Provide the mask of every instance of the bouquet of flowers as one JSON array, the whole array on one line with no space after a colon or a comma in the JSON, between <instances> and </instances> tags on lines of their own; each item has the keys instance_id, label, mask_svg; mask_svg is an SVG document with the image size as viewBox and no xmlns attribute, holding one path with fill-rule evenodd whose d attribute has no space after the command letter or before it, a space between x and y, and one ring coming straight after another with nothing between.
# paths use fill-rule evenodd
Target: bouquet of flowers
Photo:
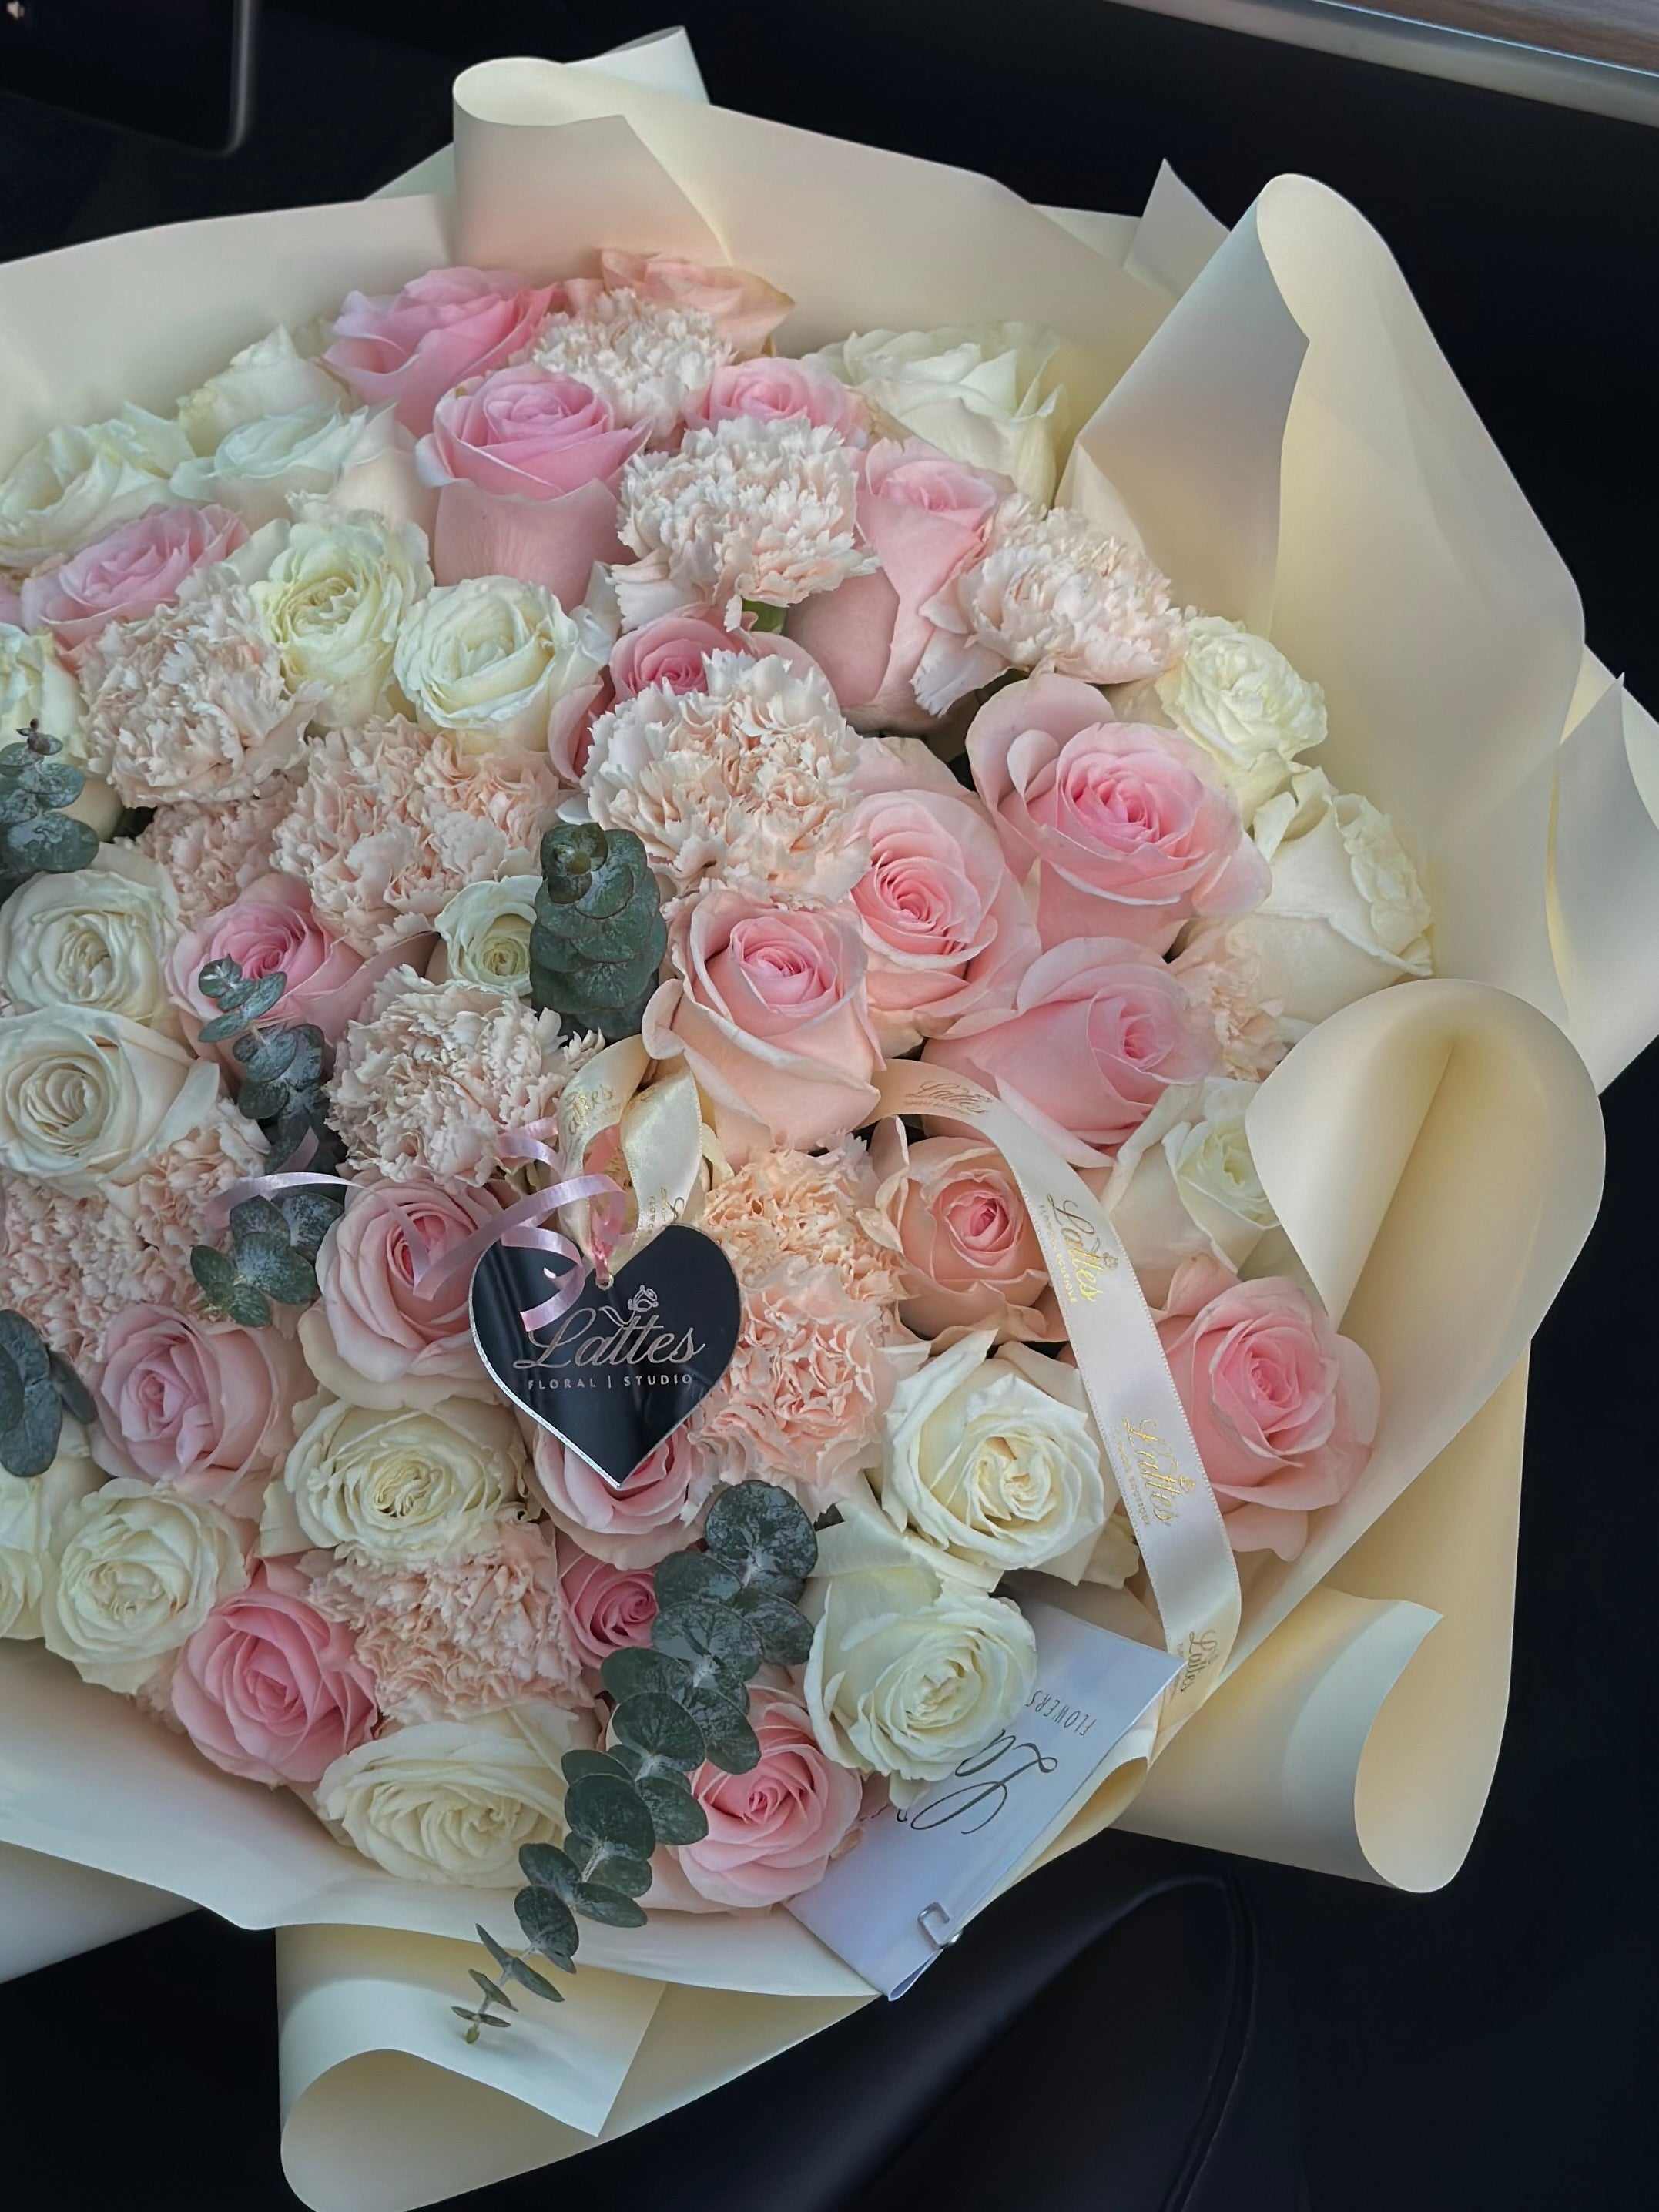
<instances>
[{"instance_id":1,"label":"bouquet of flowers","mask_svg":"<svg viewBox=\"0 0 1659 2212\"><path fill-rule=\"evenodd\" d=\"M1543 1015L1488 988L1460 873L1394 817L1411 786L1396 758L1342 741L1320 681L1323 640L1289 654L1258 593L1200 574L1177 513L1162 569L1131 498L1155 442L1135 426L1157 343L1096 407L1147 335L1127 307L1115 368L1063 328L898 315L827 328L781 289L794 272L638 241L401 270L316 301L162 403L58 423L0 481L0 1634L132 1702L193 1761L282 1794L399 1899L526 1884L468 2037L504 2023L512 1988L557 1996L583 1920L751 1912L800 1896L875 1807L905 1802L994 1735L1031 1695L1036 1591L1182 1663L1074 1835L1118 1813L1160 1752L1224 1735L1240 1710L1211 1694L1471 1422L1515 1365L1594 1208L1594 1098L1571 1049ZM590 1359L694 1369L622 1450L602 1440L581 1378ZM1548 1202L1470 1260L1446 1175L1489 1205L1547 1156L1570 1159ZM1462 1336L1412 1307L1429 1252ZM453 1914L398 1901L357 1917L459 1933ZM1468 1131L1501 1098L1510 1121L1477 1165ZM499 233L534 207L474 185ZM1360 1731L1431 1617L1385 1662Z\"/></svg>"}]
</instances>

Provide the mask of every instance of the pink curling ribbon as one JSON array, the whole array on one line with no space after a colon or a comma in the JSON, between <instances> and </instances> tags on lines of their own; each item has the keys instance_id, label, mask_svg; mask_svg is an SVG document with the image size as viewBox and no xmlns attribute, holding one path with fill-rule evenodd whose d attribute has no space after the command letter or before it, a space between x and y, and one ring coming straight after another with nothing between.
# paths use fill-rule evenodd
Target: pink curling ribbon
<instances>
[{"instance_id":1,"label":"pink curling ribbon","mask_svg":"<svg viewBox=\"0 0 1659 2212\"><path fill-rule=\"evenodd\" d=\"M573 1241L542 1225L549 1215L579 1200L624 1197L621 1185L605 1175L566 1176L563 1156L544 1140L557 1134L556 1124L550 1117L506 1133L498 1147L503 1158L534 1158L553 1168L560 1180L504 1210L497 1218L461 1243L434 1254L410 1226L408 1232L414 1287L429 1300L464 1269L468 1273L493 1243L538 1250L571 1263L559 1274L544 1268L547 1279L558 1286L548 1299L520 1311L522 1325L530 1331L546 1326L574 1304L587 1279L586 1257ZM208 1210L209 1223L222 1227L234 1206L252 1196L273 1197L283 1191L306 1187L330 1187L349 1193L356 1187L341 1176L291 1170L238 1182L212 1201ZM613 1249L611 1239L600 1250Z\"/></svg>"}]
</instances>

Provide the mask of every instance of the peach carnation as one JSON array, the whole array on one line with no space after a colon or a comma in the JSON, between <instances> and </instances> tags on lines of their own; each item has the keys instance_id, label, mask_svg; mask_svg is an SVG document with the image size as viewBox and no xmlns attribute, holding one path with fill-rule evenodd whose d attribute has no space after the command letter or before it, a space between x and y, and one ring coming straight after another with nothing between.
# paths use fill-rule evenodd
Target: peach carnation
<instances>
[{"instance_id":1,"label":"peach carnation","mask_svg":"<svg viewBox=\"0 0 1659 2212\"><path fill-rule=\"evenodd\" d=\"M183 1275L168 1255L149 1246L128 1215L105 1200L75 1198L21 1176L0 1176L0 1275L5 1304L25 1315L52 1348L83 1372L100 1363L106 1331L119 1315L135 1304L181 1303L190 1292L187 1262Z\"/></svg>"},{"instance_id":2,"label":"peach carnation","mask_svg":"<svg viewBox=\"0 0 1659 2212\"><path fill-rule=\"evenodd\" d=\"M583 780L592 817L604 827L631 830L641 837L653 866L681 896L715 884L764 896L826 902L842 896L866 870L868 851L846 834L860 746L820 671L794 667L780 657L712 652L705 659L707 689L681 696L665 684L651 684L597 720Z\"/></svg>"},{"instance_id":3,"label":"peach carnation","mask_svg":"<svg viewBox=\"0 0 1659 2212\"><path fill-rule=\"evenodd\" d=\"M618 536L641 559L612 573L625 619L631 621L690 600L715 606L727 628L740 627L745 600L786 608L879 567L857 527L858 458L835 429L793 417L769 419L744 416L689 432L677 453L641 453L624 466L619 490Z\"/></svg>"},{"instance_id":4,"label":"peach carnation","mask_svg":"<svg viewBox=\"0 0 1659 2212\"><path fill-rule=\"evenodd\" d=\"M890 1307L903 1294L906 1269L875 1206L877 1179L864 1143L851 1138L836 1152L814 1155L785 1149L758 1155L709 1193L701 1225L720 1243L741 1282L755 1281L787 1261L825 1265L836 1270L850 1297Z\"/></svg>"},{"instance_id":5,"label":"peach carnation","mask_svg":"<svg viewBox=\"0 0 1659 2212\"><path fill-rule=\"evenodd\" d=\"M577 313L550 317L538 334L530 356L538 365L568 375L586 385L608 404L618 426L648 423L653 438L666 440L687 407L704 392L717 370L734 358L735 349L708 314L694 306L646 298L625 286L589 296Z\"/></svg>"},{"instance_id":6,"label":"peach carnation","mask_svg":"<svg viewBox=\"0 0 1659 2212\"><path fill-rule=\"evenodd\" d=\"M426 932L458 890L526 866L558 804L558 779L546 758L503 748L479 760L465 758L453 732L434 737L399 717L330 732L312 748L310 771L276 838L276 866L308 883L315 913L334 935L368 957Z\"/></svg>"},{"instance_id":7,"label":"peach carnation","mask_svg":"<svg viewBox=\"0 0 1659 2212\"><path fill-rule=\"evenodd\" d=\"M1263 986L1258 962L1242 932L1236 932L1225 920L1206 922L1189 932L1182 951L1170 963L1171 971L1181 978L1194 1004L1209 1011L1227 1073L1241 1080L1261 1081L1286 1053L1289 1041L1279 1019L1283 1008L1279 1001L1262 1002Z\"/></svg>"},{"instance_id":8,"label":"peach carnation","mask_svg":"<svg viewBox=\"0 0 1659 2212\"><path fill-rule=\"evenodd\" d=\"M258 1127L243 1117L228 1098L216 1098L202 1124L152 1158L138 1173L132 1188L135 1224L147 1244L166 1255L181 1290L193 1297L188 1258L194 1244L218 1242L219 1232L207 1221L210 1206L229 1186L264 1171L269 1147Z\"/></svg>"},{"instance_id":9,"label":"peach carnation","mask_svg":"<svg viewBox=\"0 0 1659 2212\"><path fill-rule=\"evenodd\" d=\"M188 931L230 904L272 868L276 830L294 805L300 781L297 771L276 775L257 793L240 800L209 805L175 804L161 806L135 842L137 850L157 861L167 872L177 896L182 931Z\"/></svg>"},{"instance_id":10,"label":"peach carnation","mask_svg":"<svg viewBox=\"0 0 1659 2212\"><path fill-rule=\"evenodd\" d=\"M155 806L172 801L215 802L247 799L300 760L311 704L307 694L291 695L283 681L280 653L261 631L248 591L235 582L159 610L141 622L112 626L87 647L82 675L88 696L88 762L129 806Z\"/></svg>"},{"instance_id":11,"label":"peach carnation","mask_svg":"<svg viewBox=\"0 0 1659 2212\"><path fill-rule=\"evenodd\" d=\"M333 1124L347 1144L351 1173L374 1170L392 1182L423 1177L481 1187L501 1169L499 1140L504 1131L549 1115L571 1073L602 1048L598 1036L562 1037L557 1016L532 1012L524 1002L466 982L427 982L403 966L380 981L362 1019L350 1024L340 1046L331 1091Z\"/></svg>"},{"instance_id":12,"label":"peach carnation","mask_svg":"<svg viewBox=\"0 0 1659 2212\"><path fill-rule=\"evenodd\" d=\"M725 1376L693 1419L699 1439L741 1461L744 1473L787 1487L815 1515L847 1492L859 1471L878 1458L884 1416L896 1380L925 1357L926 1347L891 1324L880 1304L851 1297L836 1267L787 1261L744 1287L738 1344Z\"/></svg>"},{"instance_id":13,"label":"peach carnation","mask_svg":"<svg viewBox=\"0 0 1659 2212\"><path fill-rule=\"evenodd\" d=\"M543 1698L574 1711L587 1703L563 1615L556 1553L544 1535L531 1526L504 1527L497 1548L474 1559L411 1569L339 1559L310 1587L310 1601L319 1613L356 1632L357 1657L375 1677L377 1703L388 1717L403 1723L461 1718L503 1709L526 1698Z\"/></svg>"},{"instance_id":14,"label":"peach carnation","mask_svg":"<svg viewBox=\"0 0 1659 2212\"><path fill-rule=\"evenodd\" d=\"M941 634L930 644L915 674L916 697L928 713L943 714L957 700L1011 667L1107 684L1155 676L1176 663L1185 638L1179 611L1172 606L1168 580L1139 549L1090 523L1077 511L1057 507L1043 513L1017 494L1000 509L985 555L959 574L925 611Z\"/></svg>"}]
</instances>

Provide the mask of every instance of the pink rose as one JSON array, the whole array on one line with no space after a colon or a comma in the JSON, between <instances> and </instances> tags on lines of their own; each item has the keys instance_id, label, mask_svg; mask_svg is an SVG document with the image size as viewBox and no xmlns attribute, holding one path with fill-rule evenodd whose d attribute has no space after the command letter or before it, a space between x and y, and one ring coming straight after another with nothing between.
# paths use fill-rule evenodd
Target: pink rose
<instances>
[{"instance_id":1,"label":"pink rose","mask_svg":"<svg viewBox=\"0 0 1659 2212\"><path fill-rule=\"evenodd\" d=\"M186 580L202 568L226 558L247 539L247 528L240 518L217 506L172 506L152 507L87 547L61 565L31 576L22 586L21 601L23 626L52 629L61 649L70 656L112 622L133 622L176 601Z\"/></svg>"},{"instance_id":2,"label":"pink rose","mask_svg":"<svg viewBox=\"0 0 1659 2212\"><path fill-rule=\"evenodd\" d=\"M1043 952L1019 981L1014 1012L966 1016L949 1038L930 1041L923 1059L972 1076L1006 1101L1077 1165L1099 1165L1145 1118L1166 1087L1219 1072L1220 1057L1212 1024L1158 956L1127 940L1077 939Z\"/></svg>"},{"instance_id":3,"label":"pink rose","mask_svg":"<svg viewBox=\"0 0 1659 2212\"><path fill-rule=\"evenodd\" d=\"M17 592L0 577L0 624L15 628L25 628L21 600Z\"/></svg>"},{"instance_id":4,"label":"pink rose","mask_svg":"<svg viewBox=\"0 0 1659 2212\"><path fill-rule=\"evenodd\" d=\"M294 1405L310 1394L311 1382L299 1346L276 1328L250 1329L159 1305L139 1304L121 1310L106 1331L103 1364L93 1387L100 1419L91 1443L97 1462L112 1474L167 1486L243 1517L257 1518L265 1482L295 1442Z\"/></svg>"},{"instance_id":5,"label":"pink rose","mask_svg":"<svg viewBox=\"0 0 1659 2212\"><path fill-rule=\"evenodd\" d=\"M451 1395L493 1400L495 1395L472 1344L467 1306L471 1269L463 1266L424 1291L416 1288L415 1273L426 1259L437 1261L493 1223L500 1209L484 1194L416 1181L355 1185L343 1213L326 1234L316 1258L321 1297L301 1316L299 1333L313 1373L325 1388L353 1403L389 1411L405 1405L430 1408Z\"/></svg>"},{"instance_id":6,"label":"pink rose","mask_svg":"<svg viewBox=\"0 0 1659 2212\"><path fill-rule=\"evenodd\" d=\"M314 916L309 890L296 878L274 873L262 878L237 900L185 934L171 950L167 966L168 986L179 1005L200 1025L216 1018L220 1009L199 990L201 968L216 959L234 958L246 977L258 979L280 972L288 979L275 1018L316 1025L328 1045L337 1043L382 975L410 956L406 940L369 961L330 933ZM226 1046L219 1055L234 1077L240 1074Z\"/></svg>"},{"instance_id":7,"label":"pink rose","mask_svg":"<svg viewBox=\"0 0 1659 2212\"><path fill-rule=\"evenodd\" d=\"M1235 1551L1270 1550L1285 1560L1297 1558L1306 1542L1309 1511L1336 1503L1352 1487L1369 1460L1380 1410L1377 1372L1362 1347L1336 1333L1325 1314L1291 1282L1274 1277L1240 1283L1223 1263L1206 1255L1190 1260L1177 1271L1158 1324L1159 1336Z\"/></svg>"},{"instance_id":8,"label":"pink rose","mask_svg":"<svg viewBox=\"0 0 1659 2212\"><path fill-rule=\"evenodd\" d=\"M877 1100L872 1080L881 1060L865 998L866 957L851 908L789 909L732 891L720 891L681 909L669 927L669 954L677 975L659 988L647 1006L641 1031L646 1048L659 1060L681 1054L714 1109L718 1139L734 1165L773 1145L807 1150L833 1143L870 1116Z\"/></svg>"},{"instance_id":9,"label":"pink rose","mask_svg":"<svg viewBox=\"0 0 1659 2212\"><path fill-rule=\"evenodd\" d=\"M709 386L685 410L687 427L705 428L742 416L775 421L800 419L813 427L831 428L849 443L863 443L869 428L868 410L860 394L812 362L776 356L760 356L718 368Z\"/></svg>"},{"instance_id":10,"label":"pink rose","mask_svg":"<svg viewBox=\"0 0 1659 2212\"><path fill-rule=\"evenodd\" d=\"M496 367L531 342L559 288L535 288L517 273L455 268L431 271L407 284L393 296L349 293L332 325L333 340L322 361L363 401L373 404L396 403L398 420L417 437L430 430L436 403L452 386Z\"/></svg>"},{"instance_id":11,"label":"pink rose","mask_svg":"<svg viewBox=\"0 0 1659 2212\"><path fill-rule=\"evenodd\" d=\"M584 1666L597 1669L610 1652L619 1648L647 1645L657 1610L651 1570L647 1568L624 1569L580 1551L566 1540L559 1545L562 1599L573 1646Z\"/></svg>"},{"instance_id":12,"label":"pink rose","mask_svg":"<svg viewBox=\"0 0 1659 2212\"><path fill-rule=\"evenodd\" d=\"M1200 748L1174 731L1115 721L1097 690L1073 678L1049 675L1010 684L981 707L969 732L968 750L976 786L997 822L1011 865L1022 878L1040 861L1037 924L1046 947L1083 934L1132 938L1161 953L1193 915L1238 915L1259 904L1271 888L1271 868L1243 830L1232 794L1210 781Z\"/></svg>"},{"instance_id":13,"label":"pink rose","mask_svg":"<svg viewBox=\"0 0 1659 2212\"><path fill-rule=\"evenodd\" d=\"M878 1131L872 1155L881 1181L874 1203L897 1239L909 1276L899 1316L907 1327L927 1337L994 1327L1000 1338L1021 1341L1056 1340L1064 1334L1040 1244L1017 1184L996 1148L975 1137L933 1137L910 1143L896 1121Z\"/></svg>"},{"instance_id":14,"label":"pink rose","mask_svg":"<svg viewBox=\"0 0 1659 2212\"><path fill-rule=\"evenodd\" d=\"M629 699L653 684L682 696L707 689L706 655L716 652L738 653L755 660L775 655L799 668L810 664L810 656L793 641L778 633L750 629L727 630L712 609L694 605L666 612L622 634L612 651L609 667L616 700Z\"/></svg>"},{"instance_id":15,"label":"pink rose","mask_svg":"<svg viewBox=\"0 0 1659 2212\"><path fill-rule=\"evenodd\" d=\"M221 1602L183 1648L168 1690L173 1712L198 1750L225 1771L269 1785L313 1786L334 1760L370 1738L378 1722L373 1676L358 1659L349 1630L327 1620L307 1601L306 1577L287 1563L270 1561L256 1565L247 1588Z\"/></svg>"},{"instance_id":16,"label":"pink rose","mask_svg":"<svg viewBox=\"0 0 1659 2212\"><path fill-rule=\"evenodd\" d=\"M703 264L666 253L642 256L605 248L599 257L605 288L630 290L642 300L707 314L724 338L740 354L757 354L794 304L791 298L757 276L725 264Z\"/></svg>"},{"instance_id":17,"label":"pink rose","mask_svg":"<svg viewBox=\"0 0 1659 2212\"><path fill-rule=\"evenodd\" d=\"M502 369L455 386L437 403L431 431L416 446L416 463L423 481L438 485L464 481L495 495L550 501L596 480L611 479L645 439L644 427L617 429L611 406L587 386L568 376L530 363Z\"/></svg>"},{"instance_id":18,"label":"pink rose","mask_svg":"<svg viewBox=\"0 0 1659 2212\"><path fill-rule=\"evenodd\" d=\"M872 446L861 462L857 513L860 531L882 562L878 574L850 579L830 592L811 598L790 613L789 630L823 665L849 719L860 727L915 732L930 727L938 720L918 704L913 682L918 665L938 632L923 609L983 552L992 520L1010 483L951 461L922 440L884 441Z\"/></svg>"},{"instance_id":19,"label":"pink rose","mask_svg":"<svg viewBox=\"0 0 1659 2212\"><path fill-rule=\"evenodd\" d=\"M1024 894L1006 863L996 833L980 805L918 739L866 743L857 769L857 787L866 793L849 818L848 835L868 841L872 865L850 893L868 955L866 993L878 1037L890 1059L987 1006L1011 1007L1018 980L1042 949Z\"/></svg>"},{"instance_id":20,"label":"pink rose","mask_svg":"<svg viewBox=\"0 0 1659 2212\"><path fill-rule=\"evenodd\" d=\"M697 1898L722 1907L764 1908L814 1887L858 1818L862 1802L862 1778L828 1758L815 1739L806 1707L793 1688L757 1682L750 1691L750 1718L761 1747L758 1764L744 1774L733 1776L706 1764L690 1778L693 1794L703 1806L709 1825L704 1839L674 1852L679 1871Z\"/></svg>"},{"instance_id":21,"label":"pink rose","mask_svg":"<svg viewBox=\"0 0 1659 2212\"><path fill-rule=\"evenodd\" d=\"M717 1458L683 1427L675 1431L618 1492L580 1455L543 1430L536 1437L531 1484L555 1524L599 1559L625 1570L649 1567L690 1541L717 1472Z\"/></svg>"}]
</instances>

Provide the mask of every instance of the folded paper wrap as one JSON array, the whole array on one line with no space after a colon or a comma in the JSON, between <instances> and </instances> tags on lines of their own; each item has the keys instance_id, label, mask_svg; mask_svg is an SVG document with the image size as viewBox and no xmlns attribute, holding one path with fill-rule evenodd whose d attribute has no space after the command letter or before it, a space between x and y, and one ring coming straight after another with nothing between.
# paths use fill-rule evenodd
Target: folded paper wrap
<instances>
[{"instance_id":1,"label":"folded paper wrap","mask_svg":"<svg viewBox=\"0 0 1659 2212\"><path fill-rule=\"evenodd\" d=\"M372 203L215 220L89 244L0 270L0 463L55 421L171 402L268 330L462 257L560 276L592 264L597 247L675 248L759 270L800 302L780 337L791 352L855 329L1027 317L1060 331L1077 443L1062 496L1142 539L1184 596L1266 630L1328 694L1331 773L1392 811L1431 890L1440 980L1385 991L1323 1024L1273 1073L1251 1106L1249 1133L1262 1182L1321 1296L1380 1369L1384 1417L1370 1468L1294 1563L1246 1562L1242 1626L1222 1686L1156 1759L1133 1738L1054 1849L1121 1817L1136 1829L1422 1889L1449 1880L1468 1845L1495 1759L1506 1690L1527 1347L1594 1217L1602 1158L1595 1091L1659 1030L1659 728L1586 653L1573 584L1456 384L1384 246L1352 208L1308 179L1279 179L1227 236L1166 171L1142 220L1033 209L988 179L708 107L681 33L583 66L495 62L457 82L454 155ZM297 2193L323 2212L398 2212L574 2152L685 2101L844 2015L870 1992L788 1915L658 1916L639 1934L595 1930L568 2004L469 2049L450 2018L477 1918L510 1924L510 1900L398 1885L336 1844L298 1805L216 1772L136 1712L27 1646L0 1646L0 1972L16 1972L197 1903L279 1936L285 2165Z\"/></svg>"}]
</instances>

